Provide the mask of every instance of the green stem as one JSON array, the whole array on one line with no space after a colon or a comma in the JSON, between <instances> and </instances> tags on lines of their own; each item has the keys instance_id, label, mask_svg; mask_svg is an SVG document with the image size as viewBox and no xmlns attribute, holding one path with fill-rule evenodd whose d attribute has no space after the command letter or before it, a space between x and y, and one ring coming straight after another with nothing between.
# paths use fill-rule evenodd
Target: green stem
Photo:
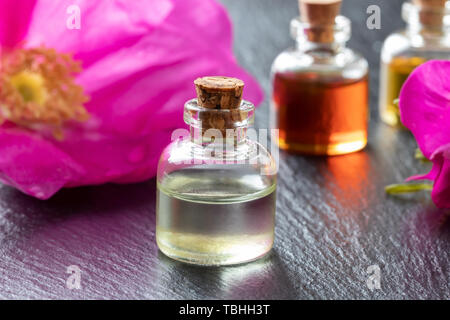
<instances>
[{"instance_id":1,"label":"green stem","mask_svg":"<svg viewBox=\"0 0 450 320\"><path fill-rule=\"evenodd\" d=\"M427 159L421 151L420 149L416 149L415 154L415 159L420 160L422 162L432 162L428 159Z\"/></svg>"},{"instance_id":2,"label":"green stem","mask_svg":"<svg viewBox=\"0 0 450 320\"><path fill-rule=\"evenodd\" d=\"M427 183L411 183L407 184L395 184L384 187L387 194L395 195L397 194L412 193L422 191L429 191L433 189L433 184Z\"/></svg>"}]
</instances>

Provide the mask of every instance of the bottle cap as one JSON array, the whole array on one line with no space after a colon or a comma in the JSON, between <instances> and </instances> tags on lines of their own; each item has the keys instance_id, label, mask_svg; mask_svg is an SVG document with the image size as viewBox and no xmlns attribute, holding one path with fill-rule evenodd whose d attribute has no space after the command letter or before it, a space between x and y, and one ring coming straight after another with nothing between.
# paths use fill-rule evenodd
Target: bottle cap
<instances>
[{"instance_id":1,"label":"bottle cap","mask_svg":"<svg viewBox=\"0 0 450 320\"><path fill-rule=\"evenodd\" d=\"M199 78L194 81L196 89L199 106L210 109L234 109L239 108L241 104L244 85L243 81L239 79L220 76L209 76L207 77Z\"/></svg>"},{"instance_id":2,"label":"bottle cap","mask_svg":"<svg viewBox=\"0 0 450 320\"><path fill-rule=\"evenodd\" d=\"M412 0L412 3L420 8L419 18L421 23L428 26L441 26L443 23L443 17L444 17L447 0Z\"/></svg>"},{"instance_id":3,"label":"bottle cap","mask_svg":"<svg viewBox=\"0 0 450 320\"><path fill-rule=\"evenodd\" d=\"M445 7L447 0L412 0L413 3L422 7L429 7L433 8L434 7L441 8Z\"/></svg>"},{"instance_id":4,"label":"bottle cap","mask_svg":"<svg viewBox=\"0 0 450 320\"><path fill-rule=\"evenodd\" d=\"M247 122L248 118L252 115L253 109L242 103L242 96L244 87L244 83L241 79L219 76L209 76L200 78L194 81L197 94L197 104L200 109L193 111L198 114L198 118L201 123L201 128L203 133L210 129L218 129L224 138L227 134L226 129L234 129L242 123Z\"/></svg>"},{"instance_id":5,"label":"bottle cap","mask_svg":"<svg viewBox=\"0 0 450 320\"><path fill-rule=\"evenodd\" d=\"M315 42L330 43L334 41L334 31L335 19L339 14L342 2L342 0L299 0L300 13L302 21L309 24L311 28L308 33L308 40Z\"/></svg>"}]
</instances>

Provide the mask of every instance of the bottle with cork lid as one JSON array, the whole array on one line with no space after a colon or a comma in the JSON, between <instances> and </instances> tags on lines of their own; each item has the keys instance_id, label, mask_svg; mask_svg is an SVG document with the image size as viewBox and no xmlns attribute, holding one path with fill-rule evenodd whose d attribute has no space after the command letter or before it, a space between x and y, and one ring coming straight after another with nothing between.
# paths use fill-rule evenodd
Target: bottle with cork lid
<instances>
[{"instance_id":1,"label":"bottle with cork lid","mask_svg":"<svg viewBox=\"0 0 450 320\"><path fill-rule=\"evenodd\" d=\"M200 265L229 265L243 263L257 259L267 254L273 246L276 202L276 180L277 166L272 156L263 145L247 137L255 135L250 131L254 118L254 104L242 99L244 88L244 82L235 78L213 76L200 78L194 82L198 98L187 101L184 108L184 119L189 128L176 130L172 136L173 142L166 147L162 154L158 165L157 180L156 239L159 249L166 255L174 259L188 263Z\"/></svg>"},{"instance_id":2,"label":"bottle with cork lid","mask_svg":"<svg viewBox=\"0 0 450 320\"><path fill-rule=\"evenodd\" d=\"M381 66L379 104L380 117L386 123L392 126L400 128L404 128L400 120L400 114L398 106L396 102L398 98L403 84L414 69L428 60L435 59L446 60L450 59L450 1L444 0L411 0L403 4L402 13L403 18L406 23L406 29L394 33L388 36L383 45L381 56Z\"/></svg>"},{"instance_id":3,"label":"bottle with cork lid","mask_svg":"<svg viewBox=\"0 0 450 320\"><path fill-rule=\"evenodd\" d=\"M330 156L351 153L362 149L367 145L368 129L368 64L365 58L345 45L351 35L351 22L345 17L340 15L342 0L299 0L300 16L291 20L291 33L296 42L296 46L281 53L275 60L272 67L272 80L273 88L271 104L271 126L279 130L279 147L289 152L311 155Z\"/></svg>"}]
</instances>

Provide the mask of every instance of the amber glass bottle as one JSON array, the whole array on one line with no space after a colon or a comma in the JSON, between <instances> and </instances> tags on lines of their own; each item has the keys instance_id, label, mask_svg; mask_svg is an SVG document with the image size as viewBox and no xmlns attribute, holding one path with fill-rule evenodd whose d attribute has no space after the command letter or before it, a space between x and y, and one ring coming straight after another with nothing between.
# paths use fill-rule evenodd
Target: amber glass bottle
<instances>
[{"instance_id":1,"label":"amber glass bottle","mask_svg":"<svg viewBox=\"0 0 450 320\"><path fill-rule=\"evenodd\" d=\"M332 24L313 24L308 19L315 15L305 5L302 9L302 17L292 20L291 25L292 34L297 43L297 47L282 52L276 59L272 67L273 90L272 99L272 127L279 129L279 145L282 149L297 153L317 155L336 155L350 153L363 149L367 143L368 117L368 63L363 57L345 46L351 35L351 23L347 18L331 14Z\"/></svg>"},{"instance_id":2,"label":"amber glass bottle","mask_svg":"<svg viewBox=\"0 0 450 320\"><path fill-rule=\"evenodd\" d=\"M384 43L381 55L380 97L379 106L381 119L387 124L398 127L402 127L398 105L396 101L399 97L401 89L404 83L414 69L423 63L431 59L450 59L450 1L442 0L411 0L413 1L404 3L402 11L403 18L407 24L406 30L401 31L394 33L388 37Z\"/></svg>"}]
</instances>

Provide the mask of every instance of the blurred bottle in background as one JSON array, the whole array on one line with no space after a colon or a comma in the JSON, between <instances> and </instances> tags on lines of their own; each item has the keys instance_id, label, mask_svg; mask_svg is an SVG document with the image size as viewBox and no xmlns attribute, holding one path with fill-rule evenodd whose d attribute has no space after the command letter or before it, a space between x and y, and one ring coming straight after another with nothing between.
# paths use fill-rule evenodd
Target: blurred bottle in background
<instances>
[{"instance_id":1,"label":"blurred bottle in background","mask_svg":"<svg viewBox=\"0 0 450 320\"><path fill-rule=\"evenodd\" d=\"M406 29L392 34L385 40L381 55L380 97L379 104L381 119L387 124L398 127L403 127L400 120L400 114L398 106L395 100L398 99L402 86L410 74L416 67L429 60L434 59L450 59L450 1L444 0L414 0L404 3L402 15L407 24Z\"/></svg>"},{"instance_id":2,"label":"blurred bottle in background","mask_svg":"<svg viewBox=\"0 0 450 320\"><path fill-rule=\"evenodd\" d=\"M310 0L300 0L301 17L291 20L291 33L296 42L296 47L282 52L276 59L272 67L273 90L271 112L272 127L279 129L279 145L282 149L296 153L316 155L336 155L350 153L363 149L367 145L368 117L368 63L363 57L345 46L351 35L351 22L346 18L339 15L341 0L322 2Z\"/></svg>"}]
</instances>

